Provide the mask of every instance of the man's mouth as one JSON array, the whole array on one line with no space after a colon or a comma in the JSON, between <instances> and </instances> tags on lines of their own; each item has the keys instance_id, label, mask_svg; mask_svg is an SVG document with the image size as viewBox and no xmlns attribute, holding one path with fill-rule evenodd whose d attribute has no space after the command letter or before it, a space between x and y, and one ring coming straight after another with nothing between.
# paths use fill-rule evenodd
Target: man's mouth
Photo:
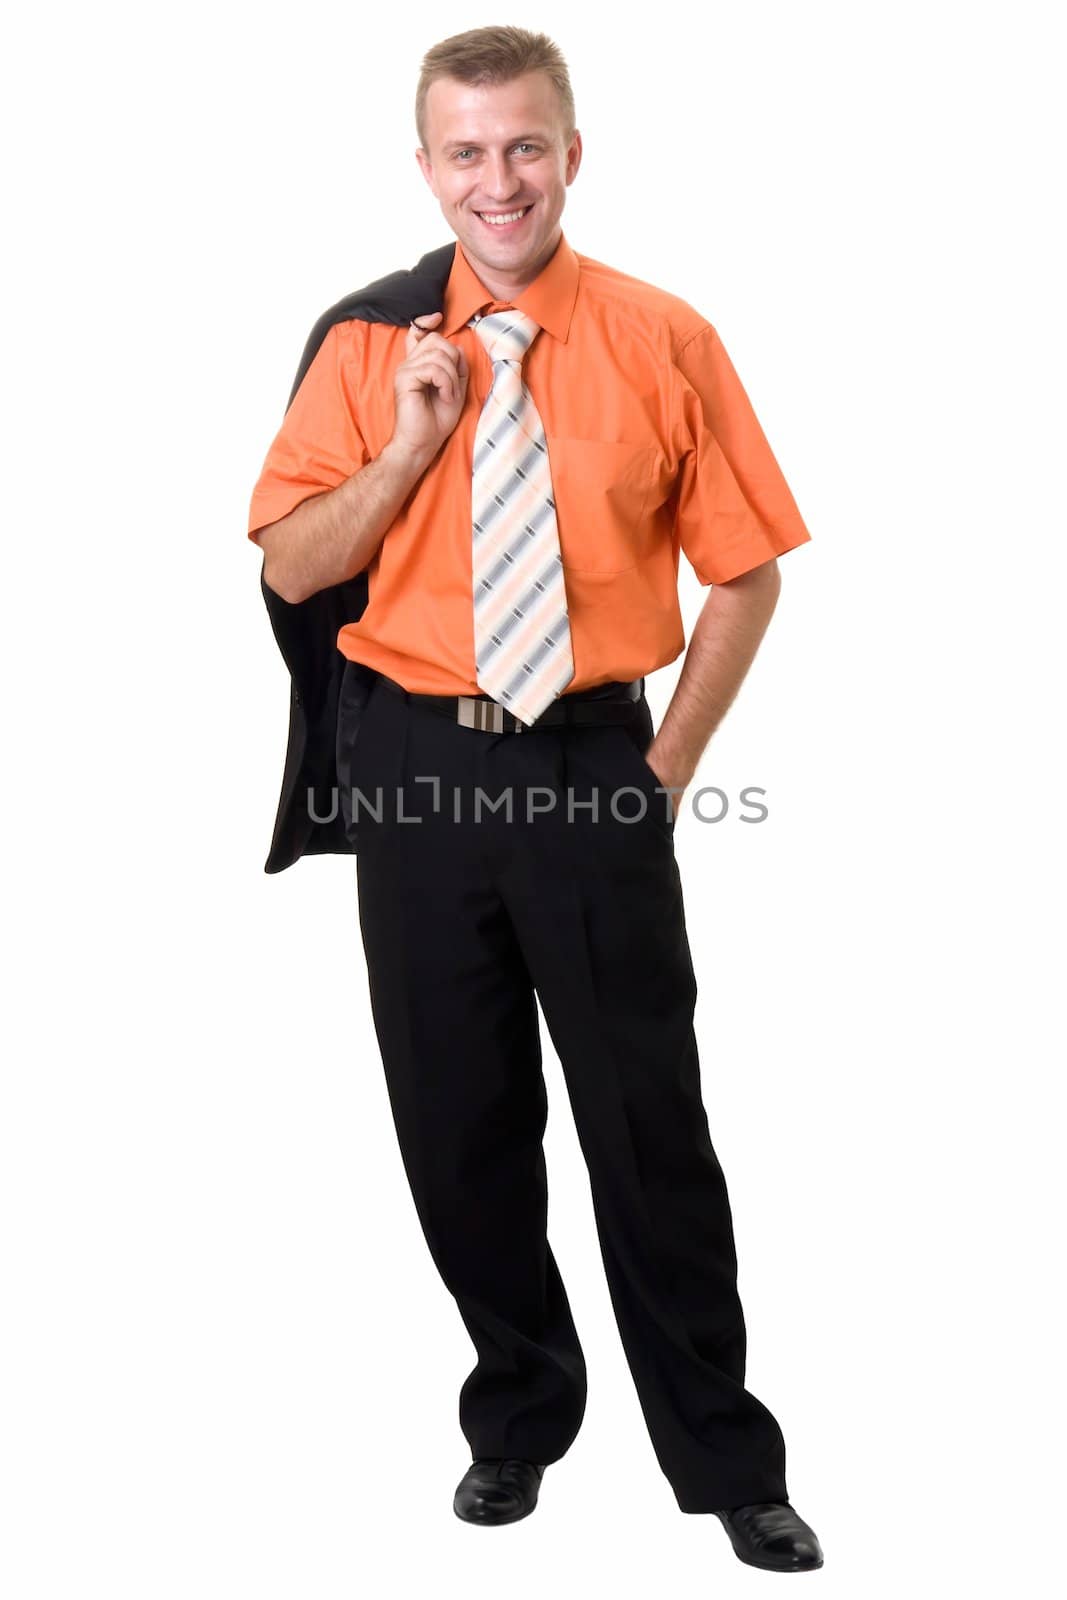
<instances>
[{"instance_id":1,"label":"man's mouth","mask_svg":"<svg viewBox=\"0 0 1067 1600\"><path fill-rule=\"evenodd\" d=\"M504 212L475 212L479 219L495 232L508 232L520 226L525 216L532 208L532 203L524 207L517 208Z\"/></svg>"}]
</instances>

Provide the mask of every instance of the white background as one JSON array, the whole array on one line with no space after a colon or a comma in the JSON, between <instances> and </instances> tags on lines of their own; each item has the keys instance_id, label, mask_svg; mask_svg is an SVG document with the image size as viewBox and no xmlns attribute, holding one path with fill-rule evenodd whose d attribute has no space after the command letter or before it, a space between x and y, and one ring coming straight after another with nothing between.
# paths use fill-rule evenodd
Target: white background
<instances>
[{"instance_id":1,"label":"white background","mask_svg":"<svg viewBox=\"0 0 1067 1600\"><path fill-rule=\"evenodd\" d=\"M791 1501L822 1537L827 1565L809 1584L850 1599L1020 1579L1039 1597L1061 1584L1062 1336L1052 1313L1063 1265L1055 1177L1060 1162L1061 814L1064 351L1057 59L1050 6L802 4L606 9L549 3L496 15L464 6L46 6L10 35L3 101L9 176L4 322L7 1034L2 1133L1 1585L7 1597L279 1597L577 1593L596 1578L614 1595L744 1593L783 1581L739 1565L716 1518L682 1516L654 1458L612 1317L562 1074L546 1038L550 1230L590 1365L589 1407L576 1445L546 1475L536 1515L511 1529L473 1530L452 1515L452 1491L469 1458L456 1400L474 1352L419 1232L400 1162L370 1018L351 858L319 858L264 875L285 747L288 680L263 608L246 507L313 321L342 295L452 238L414 163L413 93L422 52L447 34L500 20L548 30L569 58L586 155L562 220L574 248L684 296L718 327L811 529L813 542L783 558L780 606L741 696L707 750L701 781L768 789L767 824L679 822L709 1123L732 1190L753 1388L784 1426ZM683 561L683 605L690 624L705 595ZM681 662L650 680L658 721Z\"/></svg>"}]
</instances>

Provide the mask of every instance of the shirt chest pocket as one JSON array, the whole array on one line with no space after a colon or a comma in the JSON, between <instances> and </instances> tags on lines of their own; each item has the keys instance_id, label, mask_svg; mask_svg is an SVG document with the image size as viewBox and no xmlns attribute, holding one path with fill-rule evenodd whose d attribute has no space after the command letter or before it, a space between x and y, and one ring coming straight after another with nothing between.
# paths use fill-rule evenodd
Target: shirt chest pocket
<instances>
[{"instance_id":1,"label":"shirt chest pocket","mask_svg":"<svg viewBox=\"0 0 1067 1600\"><path fill-rule=\"evenodd\" d=\"M625 442L596 440L546 434L564 573L570 571L608 576L632 568L650 552L653 535L652 520L645 517L658 453L655 447Z\"/></svg>"}]
</instances>

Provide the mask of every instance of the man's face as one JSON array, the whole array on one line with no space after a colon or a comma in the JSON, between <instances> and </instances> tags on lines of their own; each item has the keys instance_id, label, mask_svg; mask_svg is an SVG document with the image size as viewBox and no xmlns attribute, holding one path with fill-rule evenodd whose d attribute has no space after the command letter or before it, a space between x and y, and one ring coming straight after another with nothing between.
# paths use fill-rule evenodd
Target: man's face
<instances>
[{"instance_id":1,"label":"man's face","mask_svg":"<svg viewBox=\"0 0 1067 1600\"><path fill-rule=\"evenodd\" d=\"M559 99L548 75L536 70L499 86L470 86L448 77L434 81L427 92L425 111L427 149L416 152L419 165L446 218L476 270L482 264L490 274L520 281L534 277L558 245L566 188L573 180L582 157L579 133L566 145ZM503 223L484 219L486 213L498 217L524 211L520 220Z\"/></svg>"}]
</instances>

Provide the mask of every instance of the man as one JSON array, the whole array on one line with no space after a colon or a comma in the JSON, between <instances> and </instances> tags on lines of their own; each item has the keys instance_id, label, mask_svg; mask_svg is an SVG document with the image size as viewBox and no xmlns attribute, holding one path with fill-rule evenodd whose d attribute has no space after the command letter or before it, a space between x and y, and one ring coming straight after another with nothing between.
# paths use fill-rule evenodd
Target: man
<instances>
[{"instance_id":1,"label":"man","mask_svg":"<svg viewBox=\"0 0 1067 1600\"><path fill-rule=\"evenodd\" d=\"M695 990L672 835L682 795L755 653L779 595L776 557L810 537L714 329L686 302L573 251L559 221L583 152L563 57L546 36L508 27L471 29L426 54L416 102L419 166L455 236L439 306L398 325L398 273L322 319L252 499L248 533L264 550L263 584L282 643L288 614L367 575L366 608L336 632L345 671L339 699L301 710L299 747L334 716L346 846L358 849L359 911L376 1026L403 1160L427 1243L475 1344L477 1362L460 1391L460 1420L474 1458L453 1499L459 1517L479 1524L511 1522L535 1509L543 1471L572 1444L585 1411L585 1361L546 1232L545 1103L535 995L561 1058L589 1177L611 1299L654 1448L683 1511L718 1513L741 1560L775 1571L821 1566L819 1541L787 1501L782 1433L769 1410L744 1388L745 1340L729 1203L702 1106L693 1022ZM642 680L685 647L676 593L679 549L711 588L670 706L654 739Z\"/></svg>"}]
</instances>

